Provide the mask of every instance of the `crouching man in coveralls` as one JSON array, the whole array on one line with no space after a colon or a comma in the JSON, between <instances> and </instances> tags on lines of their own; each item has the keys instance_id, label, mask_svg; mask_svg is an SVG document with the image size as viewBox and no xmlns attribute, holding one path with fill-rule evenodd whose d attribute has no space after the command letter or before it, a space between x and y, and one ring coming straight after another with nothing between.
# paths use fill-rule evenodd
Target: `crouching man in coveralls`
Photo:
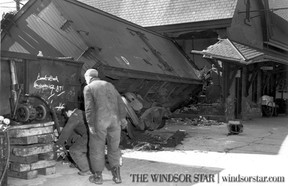
<instances>
[{"instance_id":1,"label":"crouching man in coveralls","mask_svg":"<svg viewBox=\"0 0 288 186\"><path fill-rule=\"evenodd\" d=\"M89 181L96 184L102 184L103 182L102 171L104 170L105 162L105 144L107 139L107 155L109 164L112 168L113 181L116 183L120 183L122 182L120 174L120 159L121 153L119 147L120 140L121 134L121 122L128 122L125 120L126 112L125 105L119 93L111 83L105 81L98 78L98 71L94 69L89 69L85 72L84 76L87 84L84 89L85 112L88 125L89 129L89 154L91 166L92 170L94 174L89 177Z\"/></svg>"},{"instance_id":2,"label":"crouching man in coveralls","mask_svg":"<svg viewBox=\"0 0 288 186\"><path fill-rule=\"evenodd\" d=\"M71 143L70 142L70 141L74 141L73 142L69 149L69 153L74 162L79 170L78 174L84 176L90 174L90 168L88 158L88 127L85 120L85 112L77 108L72 111L73 110L68 110L67 115L69 118L62 131L55 146L59 146L65 148L65 142Z\"/></svg>"}]
</instances>

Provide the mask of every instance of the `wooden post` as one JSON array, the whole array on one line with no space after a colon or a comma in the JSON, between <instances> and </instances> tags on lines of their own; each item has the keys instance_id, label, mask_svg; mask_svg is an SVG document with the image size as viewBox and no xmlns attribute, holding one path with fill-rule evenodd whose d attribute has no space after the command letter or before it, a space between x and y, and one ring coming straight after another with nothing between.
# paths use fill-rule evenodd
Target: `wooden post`
<instances>
[{"instance_id":1,"label":"wooden post","mask_svg":"<svg viewBox=\"0 0 288 186\"><path fill-rule=\"evenodd\" d=\"M247 87L248 76L247 71L248 73L247 66L244 66L243 69L241 77L242 75L242 94L241 109L241 115L242 119L245 119L246 116L245 116L247 112L246 103L247 99L246 101L246 93L248 92Z\"/></svg>"},{"instance_id":2,"label":"wooden post","mask_svg":"<svg viewBox=\"0 0 288 186\"><path fill-rule=\"evenodd\" d=\"M225 106L225 120L227 120L228 122L229 117L230 117L227 111L229 110L227 102L228 94L228 82L229 72L228 67L229 67L227 63L225 62L222 63L223 67L222 82L223 86L222 90L223 98L223 103Z\"/></svg>"}]
</instances>

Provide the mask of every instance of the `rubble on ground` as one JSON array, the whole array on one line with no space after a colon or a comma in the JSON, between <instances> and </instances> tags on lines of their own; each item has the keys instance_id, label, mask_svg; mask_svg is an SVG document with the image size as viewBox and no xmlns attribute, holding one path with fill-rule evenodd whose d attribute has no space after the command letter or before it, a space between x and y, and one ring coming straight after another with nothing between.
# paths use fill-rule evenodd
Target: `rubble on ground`
<instances>
[{"instance_id":1,"label":"rubble on ground","mask_svg":"<svg viewBox=\"0 0 288 186\"><path fill-rule=\"evenodd\" d=\"M178 130L171 136L167 139L164 138L159 135L152 134L148 132L145 132L140 134L136 137L132 139L130 139L127 137L120 142L121 149L131 149L137 151L151 151L155 150L158 151L163 150L166 148L175 148L177 145L182 144L183 139L186 137L186 132L181 130Z\"/></svg>"},{"instance_id":2,"label":"rubble on ground","mask_svg":"<svg viewBox=\"0 0 288 186\"><path fill-rule=\"evenodd\" d=\"M226 123L222 122L219 122L215 120L209 120L207 119L203 116L199 116L199 117L191 119L189 118L172 118L171 121L168 122L172 123L176 123L182 125L201 126L205 126L218 125L222 125Z\"/></svg>"},{"instance_id":3,"label":"rubble on ground","mask_svg":"<svg viewBox=\"0 0 288 186\"><path fill-rule=\"evenodd\" d=\"M166 149L164 148L172 149L176 147L177 145L182 144L183 139L185 138L187 134L184 130L178 130L175 132L167 139L158 134L154 134L147 131L142 133L137 134L135 138L131 139L127 136L121 141L121 149L129 149L137 151L158 151ZM215 120L209 120L202 116L193 119L185 118L172 118L167 121L166 124L175 124L179 125L196 126L203 126L222 125L226 123L222 122L219 122Z\"/></svg>"},{"instance_id":4,"label":"rubble on ground","mask_svg":"<svg viewBox=\"0 0 288 186\"><path fill-rule=\"evenodd\" d=\"M199 111L199 107L196 105L191 104L191 105L178 109L175 111L173 112L177 114L182 113L188 113L186 112L193 113L198 113Z\"/></svg>"}]
</instances>

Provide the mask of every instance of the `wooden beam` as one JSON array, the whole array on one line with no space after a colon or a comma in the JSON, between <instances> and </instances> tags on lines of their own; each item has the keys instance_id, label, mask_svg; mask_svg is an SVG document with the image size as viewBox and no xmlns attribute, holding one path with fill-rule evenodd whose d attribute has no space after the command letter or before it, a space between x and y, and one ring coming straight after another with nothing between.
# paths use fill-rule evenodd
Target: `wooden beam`
<instances>
[{"instance_id":1,"label":"wooden beam","mask_svg":"<svg viewBox=\"0 0 288 186\"><path fill-rule=\"evenodd\" d=\"M228 79L228 86L227 84L228 91L230 89L233 82L238 71L240 67L236 67L238 68L231 68L233 69L230 68Z\"/></svg>"},{"instance_id":2,"label":"wooden beam","mask_svg":"<svg viewBox=\"0 0 288 186\"><path fill-rule=\"evenodd\" d=\"M252 71L252 75L250 79L249 78L248 76L246 83L247 81L245 95L247 97L249 94L249 90L251 86L258 74L259 70L259 68L257 68L257 70Z\"/></svg>"},{"instance_id":3,"label":"wooden beam","mask_svg":"<svg viewBox=\"0 0 288 186\"><path fill-rule=\"evenodd\" d=\"M13 146L11 147L12 151L12 154L16 156L20 156L24 157L37 154L45 153L53 151L54 144L34 144L36 145L22 146Z\"/></svg>"}]
</instances>

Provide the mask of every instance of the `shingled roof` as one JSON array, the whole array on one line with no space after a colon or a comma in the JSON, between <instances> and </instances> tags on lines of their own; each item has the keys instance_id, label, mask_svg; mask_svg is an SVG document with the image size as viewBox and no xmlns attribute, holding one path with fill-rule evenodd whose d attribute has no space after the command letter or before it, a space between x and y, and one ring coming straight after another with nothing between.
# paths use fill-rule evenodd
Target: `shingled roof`
<instances>
[{"instance_id":1,"label":"shingled roof","mask_svg":"<svg viewBox=\"0 0 288 186\"><path fill-rule=\"evenodd\" d=\"M262 52L245 45L232 41L228 39L221 39L216 44L209 46L205 51L204 49L201 53L205 56L211 58L225 59L227 60L234 61L242 63L247 63L247 64L252 60L256 58L264 55L264 53Z\"/></svg>"},{"instance_id":2,"label":"shingled roof","mask_svg":"<svg viewBox=\"0 0 288 186\"><path fill-rule=\"evenodd\" d=\"M147 27L169 25L186 23L195 22L215 20L222 19L228 19L233 17L235 10L237 0L163 0L159 1L151 0L107 0L103 1L87 0L79 0L82 2L89 5L124 19L142 26Z\"/></svg>"}]
</instances>

